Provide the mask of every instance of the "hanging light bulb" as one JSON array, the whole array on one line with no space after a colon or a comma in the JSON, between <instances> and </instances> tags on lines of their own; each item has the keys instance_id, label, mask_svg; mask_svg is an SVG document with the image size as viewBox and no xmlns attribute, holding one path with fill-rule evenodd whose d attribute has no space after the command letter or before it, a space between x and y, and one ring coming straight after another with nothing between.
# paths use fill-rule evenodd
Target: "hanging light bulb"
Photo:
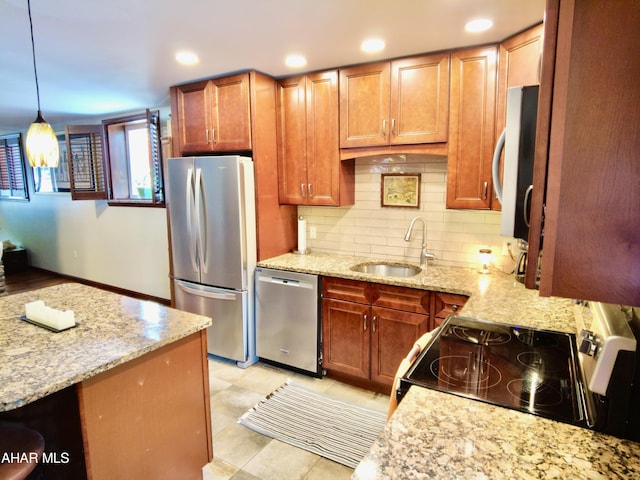
<instances>
[{"instance_id":1,"label":"hanging light bulb","mask_svg":"<svg viewBox=\"0 0 640 480\"><path fill-rule=\"evenodd\" d=\"M58 141L51 125L47 123L42 115L40 107L39 87L37 73L32 20L30 6L30 0L27 0L30 26L34 70L38 107L37 118L29 127L26 138L26 148L29 164L33 167L57 167L59 160L59 150Z\"/></svg>"}]
</instances>

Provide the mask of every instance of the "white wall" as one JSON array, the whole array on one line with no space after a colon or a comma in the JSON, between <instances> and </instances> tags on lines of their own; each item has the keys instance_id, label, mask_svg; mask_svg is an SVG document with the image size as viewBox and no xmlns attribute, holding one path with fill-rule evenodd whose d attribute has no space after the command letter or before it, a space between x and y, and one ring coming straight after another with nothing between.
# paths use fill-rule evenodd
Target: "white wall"
<instances>
[{"instance_id":1,"label":"white wall","mask_svg":"<svg viewBox=\"0 0 640 480\"><path fill-rule=\"evenodd\" d=\"M513 263L508 255L503 255L503 244L508 241L514 245L514 238L500 236L500 212L469 210L447 210L445 206L447 157L419 155L394 155L362 158L356 160L355 206L346 207L298 207L298 213L307 219L307 247L316 252L378 257L403 261L419 262L422 231L421 223L416 223L411 243L404 242L404 236L413 216L422 216L427 222L427 250L436 255L436 263L445 265L478 267L478 249L491 248L496 266L510 273ZM380 204L381 173L421 173L421 200L419 209L391 207L382 208ZM317 229L317 239L311 239L309 233L311 226Z\"/></svg>"},{"instance_id":2,"label":"white wall","mask_svg":"<svg viewBox=\"0 0 640 480\"><path fill-rule=\"evenodd\" d=\"M166 213L165 208L120 207L109 207L105 201L72 201L69 194L31 194L31 202L0 201L0 240L8 239L27 248L31 265L48 270L166 299L170 299L169 264Z\"/></svg>"}]
</instances>

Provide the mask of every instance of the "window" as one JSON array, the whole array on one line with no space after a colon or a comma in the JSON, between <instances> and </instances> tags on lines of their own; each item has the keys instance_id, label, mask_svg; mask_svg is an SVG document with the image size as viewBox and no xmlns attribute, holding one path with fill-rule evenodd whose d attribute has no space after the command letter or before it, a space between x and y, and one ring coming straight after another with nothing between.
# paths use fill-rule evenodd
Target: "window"
<instances>
[{"instance_id":1,"label":"window","mask_svg":"<svg viewBox=\"0 0 640 480\"><path fill-rule=\"evenodd\" d=\"M25 180L26 176L22 150L22 140L20 134L7 135L0 136L0 199L21 200L29 200L28 189Z\"/></svg>"},{"instance_id":2,"label":"window","mask_svg":"<svg viewBox=\"0 0 640 480\"><path fill-rule=\"evenodd\" d=\"M102 125L67 126L65 130L70 174L71 194L73 200L92 199L107 199L110 205L145 206L164 206L164 193L161 158L159 112L147 111L143 114L102 121Z\"/></svg>"},{"instance_id":3,"label":"window","mask_svg":"<svg viewBox=\"0 0 640 480\"><path fill-rule=\"evenodd\" d=\"M164 195L160 146L159 112L152 112L147 110L146 114L103 121L106 145L110 183L110 204L115 204L164 206Z\"/></svg>"}]
</instances>

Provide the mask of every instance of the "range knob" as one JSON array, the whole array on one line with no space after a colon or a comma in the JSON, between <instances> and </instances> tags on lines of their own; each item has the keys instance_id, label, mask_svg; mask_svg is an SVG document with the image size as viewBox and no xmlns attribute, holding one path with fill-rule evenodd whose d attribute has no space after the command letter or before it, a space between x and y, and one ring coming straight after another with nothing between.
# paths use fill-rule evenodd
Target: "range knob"
<instances>
[{"instance_id":1,"label":"range knob","mask_svg":"<svg viewBox=\"0 0 640 480\"><path fill-rule=\"evenodd\" d=\"M579 351L589 356L593 356L597 349L597 342L594 334L592 331L583 329L580 333L580 337L583 338L579 347Z\"/></svg>"}]
</instances>

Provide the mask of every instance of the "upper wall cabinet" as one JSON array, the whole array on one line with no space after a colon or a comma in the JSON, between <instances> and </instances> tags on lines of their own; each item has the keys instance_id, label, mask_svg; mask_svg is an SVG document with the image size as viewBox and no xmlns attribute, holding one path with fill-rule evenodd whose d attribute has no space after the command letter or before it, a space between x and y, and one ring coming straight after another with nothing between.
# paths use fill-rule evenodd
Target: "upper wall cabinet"
<instances>
[{"instance_id":1,"label":"upper wall cabinet","mask_svg":"<svg viewBox=\"0 0 640 480\"><path fill-rule=\"evenodd\" d=\"M338 113L338 72L334 70L290 78L279 81L277 88L278 173L279 177L279 199L281 204L308 205L341 205L354 204L354 161L340 161L338 138L339 134Z\"/></svg>"},{"instance_id":2,"label":"upper wall cabinet","mask_svg":"<svg viewBox=\"0 0 640 480\"><path fill-rule=\"evenodd\" d=\"M183 154L251 150L249 73L207 80L185 85L171 87L174 135L174 153Z\"/></svg>"},{"instance_id":3,"label":"upper wall cabinet","mask_svg":"<svg viewBox=\"0 0 640 480\"><path fill-rule=\"evenodd\" d=\"M447 190L447 208L501 210L501 205L494 192L491 171L495 143L505 125L507 91L509 87L539 84L538 75L540 60L542 24L505 40L497 47L473 48L453 52L451 58L451 96Z\"/></svg>"},{"instance_id":4,"label":"upper wall cabinet","mask_svg":"<svg viewBox=\"0 0 640 480\"><path fill-rule=\"evenodd\" d=\"M534 288L538 250L542 247L540 295L593 300L614 304L640 306L640 163L639 159L640 145L640 57L638 53L638 29L640 13L637 2L617 2L614 8L607 2L589 2L574 0L549 0L547 6L539 99L527 275L526 285Z\"/></svg>"},{"instance_id":5,"label":"upper wall cabinet","mask_svg":"<svg viewBox=\"0 0 640 480\"><path fill-rule=\"evenodd\" d=\"M353 67L340 70L340 148L365 147L442 142L447 142L449 91L449 52Z\"/></svg>"},{"instance_id":6,"label":"upper wall cabinet","mask_svg":"<svg viewBox=\"0 0 640 480\"><path fill-rule=\"evenodd\" d=\"M451 95L449 125L447 191L446 208L487 209L491 207L491 166L494 147L496 95L497 47L481 47L456 51L451 54Z\"/></svg>"}]
</instances>

